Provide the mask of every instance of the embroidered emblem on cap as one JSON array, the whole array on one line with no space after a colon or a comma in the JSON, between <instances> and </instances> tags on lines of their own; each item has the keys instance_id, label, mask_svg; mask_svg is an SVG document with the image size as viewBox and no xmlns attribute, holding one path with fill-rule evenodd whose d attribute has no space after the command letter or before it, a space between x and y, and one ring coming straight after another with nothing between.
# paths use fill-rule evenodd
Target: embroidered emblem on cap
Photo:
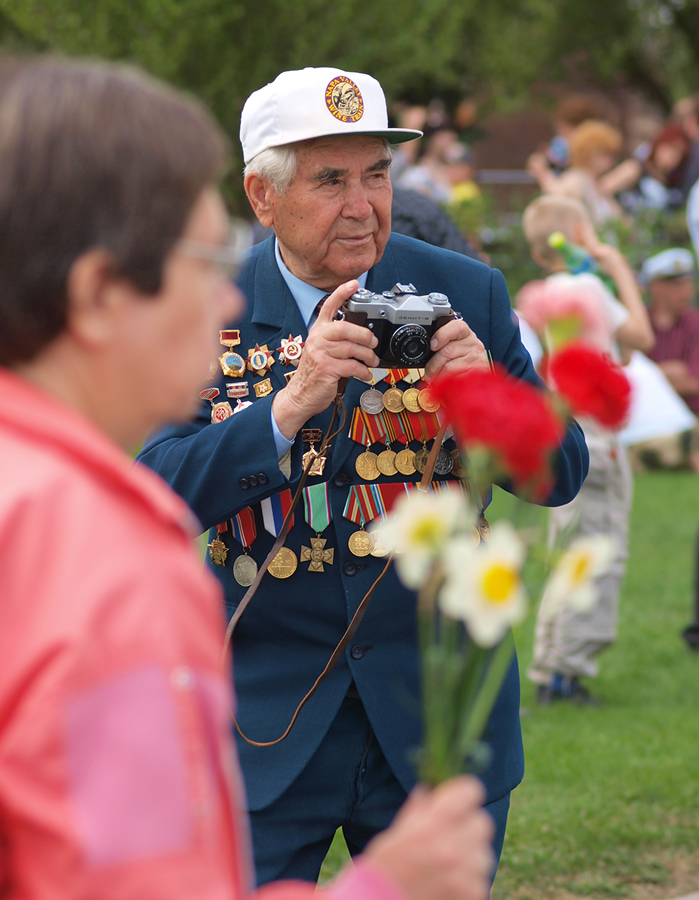
<instances>
[{"instance_id":1,"label":"embroidered emblem on cap","mask_svg":"<svg viewBox=\"0 0 699 900\"><path fill-rule=\"evenodd\" d=\"M325 101L328 109L335 118L343 122L357 122L362 116L364 112L364 102L360 91L356 84L346 76L338 76L329 82L325 91Z\"/></svg>"}]
</instances>

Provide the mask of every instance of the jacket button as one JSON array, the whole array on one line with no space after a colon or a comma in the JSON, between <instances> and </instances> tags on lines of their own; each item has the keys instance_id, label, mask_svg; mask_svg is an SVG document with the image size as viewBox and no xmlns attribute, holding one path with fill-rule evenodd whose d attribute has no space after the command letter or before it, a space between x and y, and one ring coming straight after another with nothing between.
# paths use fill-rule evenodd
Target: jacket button
<instances>
[{"instance_id":1,"label":"jacket button","mask_svg":"<svg viewBox=\"0 0 699 900\"><path fill-rule=\"evenodd\" d=\"M249 483L248 479L242 477L239 482L239 485L241 489L245 490L249 489Z\"/></svg>"},{"instance_id":2,"label":"jacket button","mask_svg":"<svg viewBox=\"0 0 699 900\"><path fill-rule=\"evenodd\" d=\"M345 575L349 576L353 576L357 573L358 569L356 564L352 562L348 562L343 565L343 571Z\"/></svg>"},{"instance_id":3,"label":"jacket button","mask_svg":"<svg viewBox=\"0 0 699 900\"><path fill-rule=\"evenodd\" d=\"M361 659L364 655L365 651L363 646L359 645L355 645L351 647L350 653L351 657L356 660Z\"/></svg>"},{"instance_id":4,"label":"jacket button","mask_svg":"<svg viewBox=\"0 0 699 900\"><path fill-rule=\"evenodd\" d=\"M251 487L256 487L258 484L258 479L255 475L251 475L248 479L248 482Z\"/></svg>"},{"instance_id":5,"label":"jacket button","mask_svg":"<svg viewBox=\"0 0 699 900\"><path fill-rule=\"evenodd\" d=\"M259 473L257 477L257 480L260 485L266 485L268 482L268 478L265 473Z\"/></svg>"},{"instance_id":6,"label":"jacket button","mask_svg":"<svg viewBox=\"0 0 699 900\"><path fill-rule=\"evenodd\" d=\"M336 475L333 480L334 485L339 488L346 486L350 480L349 476L341 472Z\"/></svg>"}]
</instances>

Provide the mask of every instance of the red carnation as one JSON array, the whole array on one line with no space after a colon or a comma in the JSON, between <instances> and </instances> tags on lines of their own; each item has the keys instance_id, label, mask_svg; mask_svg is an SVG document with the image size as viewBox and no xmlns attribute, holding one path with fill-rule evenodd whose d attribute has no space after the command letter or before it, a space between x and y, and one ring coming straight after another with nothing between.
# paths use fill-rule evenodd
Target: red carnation
<instances>
[{"instance_id":1,"label":"red carnation","mask_svg":"<svg viewBox=\"0 0 699 900\"><path fill-rule=\"evenodd\" d=\"M548 363L548 377L553 388L569 403L574 415L589 415L607 428L618 428L624 423L629 411L631 399L631 388L628 380L621 368L607 357L579 343L571 343L551 357Z\"/></svg>"},{"instance_id":2,"label":"red carnation","mask_svg":"<svg viewBox=\"0 0 699 900\"><path fill-rule=\"evenodd\" d=\"M443 411L457 438L469 450L482 446L495 455L500 469L518 485L541 486L548 482L550 477L549 459L551 454L558 446L565 428L554 412L544 393L526 382L511 377L502 367L496 366L493 370L479 369L438 376L430 386L430 394L440 402Z\"/></svg>"}]
</instances>

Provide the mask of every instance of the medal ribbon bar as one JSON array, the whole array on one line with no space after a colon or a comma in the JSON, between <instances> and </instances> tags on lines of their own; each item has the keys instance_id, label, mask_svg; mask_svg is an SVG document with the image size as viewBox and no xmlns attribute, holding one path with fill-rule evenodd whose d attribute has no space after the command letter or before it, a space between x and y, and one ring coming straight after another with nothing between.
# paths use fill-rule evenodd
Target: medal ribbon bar
<instances>
[{"instance_id":1,"label":"medal ribbon bar","mask_svg":"<svg viewBox=\"0 0 699 900\"><path fill-rule=\"evenodd\" d=\"M291 490L287 489L271 497L267 498L261 502L261 507L265 529L276 538L280 531L286 515L291 505L292 497ZM289 528L293 526L294 516L291 517Z\"/></svg>"},{"instance_id":2,"label":"medal ribbon bar","mask_svg":"<svg viewBox=\"0 0 699 900\"><path fill-rule=\"evenodd\" d=\"M319 534L323 532L328 526L332 518L331 510L329 502L328 489L328 482L321 482L323 483L314 484L304 488L304 497L305 519L312 530Z\"/></svg>"},{"instance_id":3,"label":"medal ribbon bar","mask_svg":"<svg viewBox=\"0 0 699 900\"><path fill-rule=\"evenodd\" d=\"M245 548L250 548L257 536L257 528L253 508L247 507L234 516L231 522L236 540Z\"/></svg>"}]
</instances>

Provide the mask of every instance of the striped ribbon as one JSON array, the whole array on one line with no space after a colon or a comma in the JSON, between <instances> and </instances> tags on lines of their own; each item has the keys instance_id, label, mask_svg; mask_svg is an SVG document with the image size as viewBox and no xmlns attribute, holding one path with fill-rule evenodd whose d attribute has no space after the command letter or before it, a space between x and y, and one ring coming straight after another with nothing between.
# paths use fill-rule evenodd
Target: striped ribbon
<instances>
[{"instance_id":1,"label":"striped ribbon","mask_svg":"<svg viewBox=\"0 0 699 900\"><path fill-rule=\"evenodd\" d=\"M275 537L279 534L285 517L291 505L292 499L292 495L291 490L287 489L271 497L267 498L261 502L261 507L264 525L266 530ZM293 526L293 515L289 526Z\"/></svg>"},{"instance_id":2,"label":"striped ribbon","mask_svg":"<svg viewBox=\"0 0 699 900\"><path fill-rule=\"evenodd\" d=\"M307 486L303 492L304 497L305 519L312 530L319 534L325 530L331 521L332 517L328 493L328 483L324 482Z\"/></svg>"},{"instance_id":3,"label":"striped ribbon","mask_svg":"<svg viewBox=\"0 0 699 900\"><path fill-rule=\"evenodd\" d=\"M399 496L412 491L416 486L412 483L388 483L384 484L367 484L351 486L343 513L344 517L357 524L363 525L380 516L384 518L391 511Z\"/></svg>"},{"instance_id":4,"label":"striped ribbon","mask_svg":"<svg viewBox=\"0 0 699 900\"><path fill-rule=\"evenodd\" d=\"M406 368L394 368L389 370L389 374L384 378L384 382L394 385L403 379L408 374L410 370Z\"/></svg>"},{"instance_id":5,"label":"striped ribbon","mask_svg":"<svg viewBox=\"0 0 699 900\"><path fill-rule=\"evenodd\" d=\"M253 510L250 506L241 511L231 519L231 522L236 540L245 548L250 548L257 536L257 528Z\"/></svg>"}]
</instances>

